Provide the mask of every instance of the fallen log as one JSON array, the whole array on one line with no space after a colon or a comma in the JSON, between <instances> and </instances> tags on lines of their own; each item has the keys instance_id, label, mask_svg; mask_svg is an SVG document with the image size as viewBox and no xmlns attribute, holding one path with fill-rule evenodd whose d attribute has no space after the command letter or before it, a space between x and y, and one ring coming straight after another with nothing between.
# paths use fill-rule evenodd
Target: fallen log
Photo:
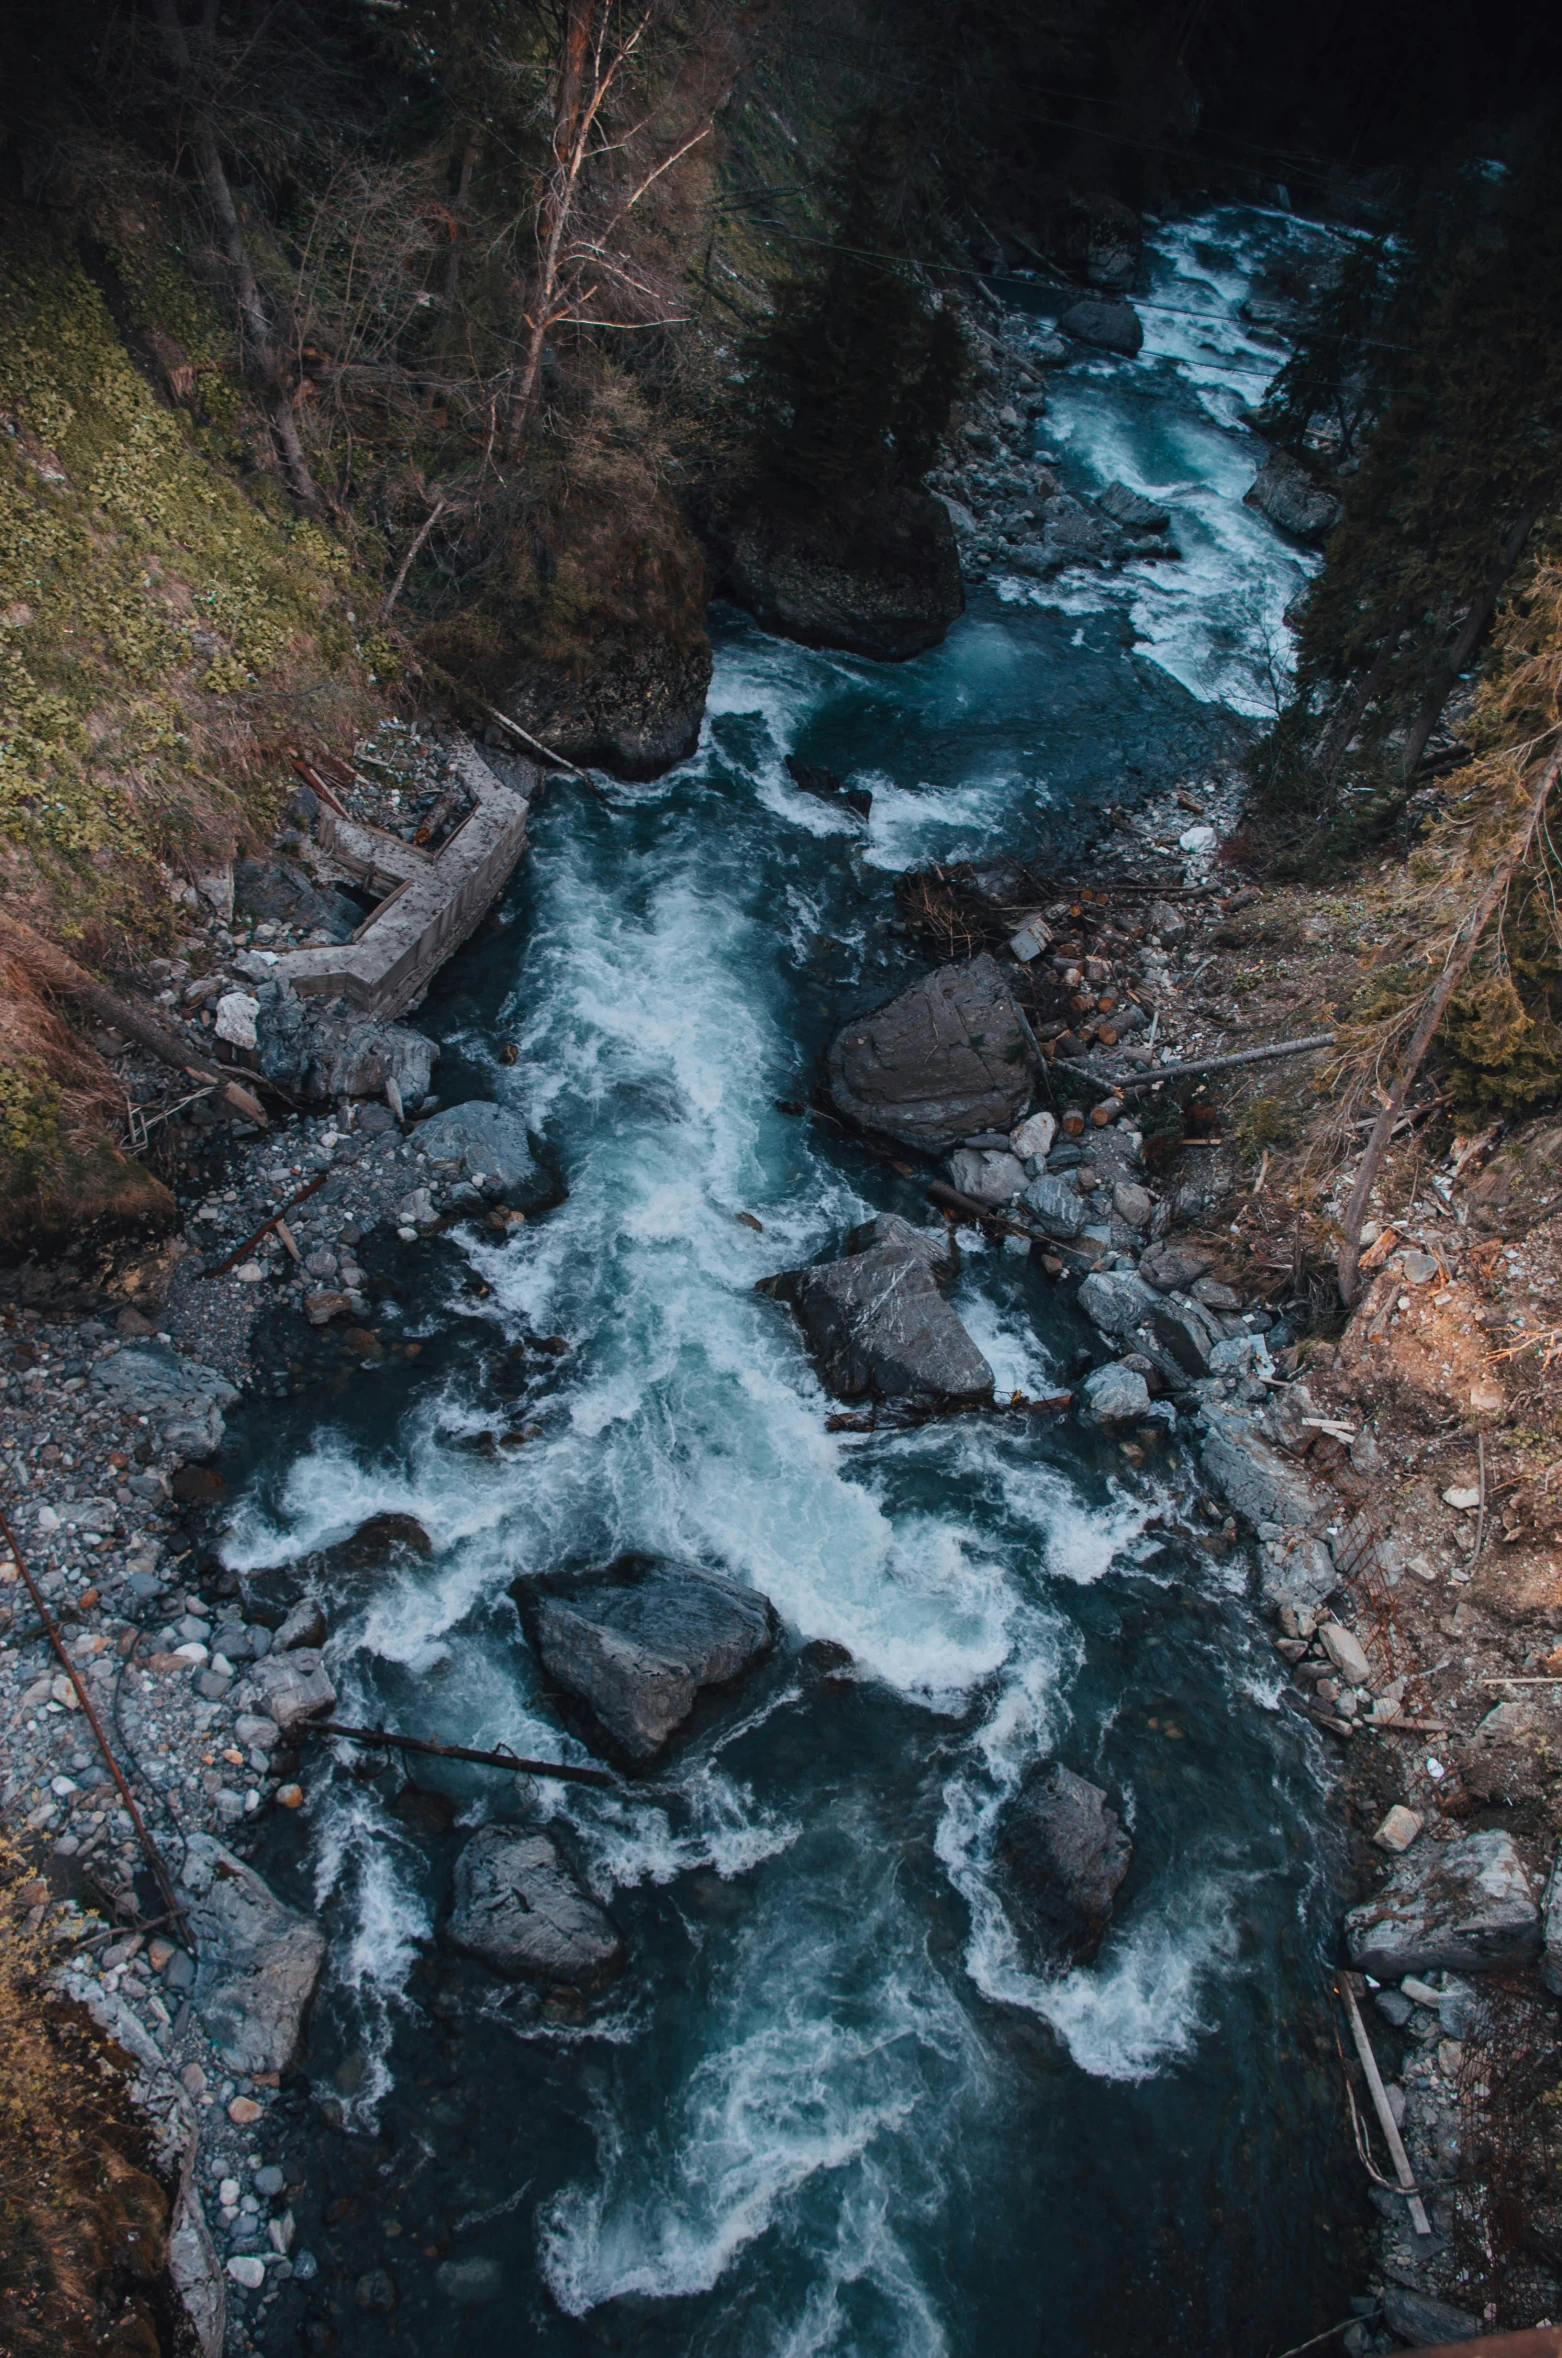
<instances>
[{"instance_id":1,"label":"fallen log","mask_svg":"<svg viewBox=\"0 0 1562 2358\"><path fill-rule=\"evenodd\" d=\"M1328 1032L1287 1042L1204 1058L1147 1068L1137 1076L1105 1074L1087 1065L1056 1059L1050 1069L1071 1073L1120 1095L1145 1090L1165 1080L1230 1069L1311 1052L1335 1045L1335 1033Z\"/></svg>"},{"instance_id":2,"label":"fallen log","mask_svg":"<svg viewBox=\"0 0 1562 2358\"><path fill-rule=\"evenodd\" d=\"M328 1721L308 1723L304 1733L338 1737L370 1747L461 1761L522 1774L573 1782L616 1791L618 1780L608 1772L567 1763L539 1761L516 1756L506 1750L490 1751L421 1739L383 1728L365 1729Z\"/></svg>"},{"instance_id":3,"label":"fallen log","mask_svg":"<svg viewBox=\"0 0 1562 2358\"><path fill-rule=\"evenodd\" d=\"M222 1262L199 1273L203 1280L223 1275L249 1252L272 1230L279 1231L292 1258L296 1263L300 1258L297 1246L286 1226L286 1215L316 1193L325 1183L331 1173L328 1168L294 1196L240 1244L234 1248Z\"/></svg>"},{"instance_id":4,"label":"fallen log","mask_svg":"<svg viewBox=\"0 0 1562 2358\"><path fill-rule=\"evenodd\" d=\"M826 1419L827 1432L869 1433L912 1428L960 1416L979 1415L1062 1413L1072 1404L1072 1391L1034 1398L1019 1393L990 1401L897 1406L888 1404L862 1412L839 1412Z\"/></svg>"}]
</instances>

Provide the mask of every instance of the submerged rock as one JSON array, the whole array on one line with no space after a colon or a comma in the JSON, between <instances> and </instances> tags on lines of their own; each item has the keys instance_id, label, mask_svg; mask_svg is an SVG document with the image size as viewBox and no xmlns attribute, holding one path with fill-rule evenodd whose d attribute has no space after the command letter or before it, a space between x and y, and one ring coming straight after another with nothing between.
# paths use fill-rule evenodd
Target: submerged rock
<instances>
[{"instance_id":1,"label":"submerged rock","mask_svg":"<svg viewBox=\"0 0 1562 2358\"><path fill-rule=\"evenodd\" d=\"M612 1920L580 1884L548 1835L489 1824L470 1837L457 1860L448 1937L452 1945L506 1979L526 1978L580 1988L599 1986L622 1968L625 1948Z\"/></svg>"},{"instance_id":2,"label":"submerged rock","mask_svg":"<svg viewBox=\"0 0 1562 2358\"><path fill-rule=\"evenodd\" d=\"M1097 496L1097 505L1119 525L1130 532L1162 534L1169 530L1171 519L1169 511L1114 479Z\"/></svg>"},{"instance_id":3,"label":"submerged rock","mask_svg":"<svg viewBox=\"0 0 1562 2358\"><path fill-rule=\"evenodd\" d=\"M764 626L809 646L837 648L882 660L903 660L939 644L965 605L954 527L946 506L931 494L902 488L833 507L815 504L805 510L757 509L738 520L726 538L723 588Z\"/></svg>"},{"instance_id":4,"label":"submerged rock","mask_svg":"<svg viewBox=\"0 0 1562 2358\"><path fill-rule=\"evenodd\" d=\"M1341 521L1344 511L1341 500L1318 483L1297 460L1282 451L1269 451L1254 482L1244 497L1244 503L1261 513L1280 530L1310 545L1318 546Z\"/></svg>"},{"instance_id":5,"label":"submerged rock","mask_svg":"<svg viewBox=\"0 0 1562 2358\"><path fill-rule=\"evenodd\" d=\"M282 1903L254 1870L211 1837L197 1832L188 1837L180 1879L198 1955L193 2001L215 2045L235 2069L251 2073L288 2071L300 2060L305 2022L325 1958L327 1940L319 1924Z\"/></svg>"},{"instance_id":6,"label":"submerged rock","mask_svg":"<svg viewBox=\"0 0 1562 2358\"><path fill-rule=\"evenodd\" d=\"M966 963L940 968L873 1013L850 1022L834 1040L828 1059L832 1097L841 1112L867 1129L880 1131L926 1151L938 1152L984 1130L1008 1132L1028 1103L1038 1070L1035 1047L1003 973L993 958L984 954Z\"/></svg>"},{"instance_id":7,"label":"submerged rock","mask_svg":"<svg viewBox=\"0 0 1562 2358\"><path fill-rule=\"evenodd\" d=\"M823 1380L839 1397L958 1404L992 1397L993 1372L940 1291L924 1254L913 1247L887 1242L834 1262L780 1274L761 1282L760 1290L789 1303L801 1325Z\"/></svg>"},{"instance_id":8,"label":"submerged rock","mask_svg":"<svg viewBox=\"0 0 1562 2358\"><path fill-rule=\"evenodd\" d=\"M1116 1895L1131 1861L1132 1846L1104 1792L1056 1762L1037 1764L1002 1813L997 1850L1011 1911L1035 1969L1064 1969L1090 1961L1100 1947Z\"/></svg>"},{"instance_id":9,"label":"submerged rock","mask_svg":"<svg viewBox=\"0 0 1562 2358\"><path fill-rule=\"evenodd\" d=\"M614 1748L639 1767L651 1761L689 1717L702 1690L734 1681L759 1664L773 1646L777 1619L768 1600L757 1592L693 1566L627 1559L604 1574L575 1584L567 1593L533 1598L523 1587L518 1598L530 1611L539 1656L550 1680L585 1706Z\"/></svg>"},{"instance_id":10,"label":"submerged rock","mask_svg":"<svg viewBox=\"0 0 1562 2358\"><path fill-rule=\"evenodd\" d=\"M1345 1920L1346 1941L1353 1967L1385 1982L1434 1971L1465 1972L1523 1966L1534 1960L1541 1948L1541 1913L1526 1872L1508 1834L1494 1830L1475 1833L1404 1857L1375 1896L1348 1911Z\"/></svg>"},{"instance_id":11,"label":"submerged rock","mask_svg":"<svg viewBox=\"0 0 1562 2358\"><path fill-rule=\"evenodd\" d=\"M475 1100L440 1111L417 1126L412 1139L419 1152L433 1161L453 1163L463 1177L473 1178L480 1173L502 1193L506 1202L517 1208L534 1208L552 1192L550 1182L532 1153L525 1120L517 1111L490 1101Z\"/></svg>"}]
</instances>

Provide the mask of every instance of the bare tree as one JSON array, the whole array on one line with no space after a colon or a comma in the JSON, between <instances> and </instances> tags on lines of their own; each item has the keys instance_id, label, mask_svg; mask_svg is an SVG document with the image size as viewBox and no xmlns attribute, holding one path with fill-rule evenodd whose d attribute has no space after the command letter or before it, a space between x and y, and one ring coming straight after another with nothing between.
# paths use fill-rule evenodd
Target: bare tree
<instances>
[{"instance_id":1,"label":"bare tree","mask_svg":"<svg viewBox=\"0 0 1562 2358\"><path fill-rule=\"evenodd\" d=\"M523 313L526 332L508 396L505 448L512 459L523 448L537 403L543 356L550 336L562 325L621 327L673 323L655 318L666 293L625 248L628 218L653 186L712 132L711 103L705 104L695 128L660 142L638 177L621 186L614 176L614 163L643 154L651 116L619 129L608 122L609 102L644 56L658 16L657 2L629 14L618 0L564 0L552 100L549 151L537 211L537 258Z\"/></svg>"}]
</instances>

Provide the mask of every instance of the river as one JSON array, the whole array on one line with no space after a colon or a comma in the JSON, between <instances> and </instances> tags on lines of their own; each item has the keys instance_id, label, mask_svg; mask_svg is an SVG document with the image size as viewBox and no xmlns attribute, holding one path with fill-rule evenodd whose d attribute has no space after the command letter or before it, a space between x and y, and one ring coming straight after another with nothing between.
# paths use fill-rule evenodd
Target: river
<instances>
[{"instance_id":1,"label":"river","mask_svg":"<svg viewBox=\"0 0 1562 2358\"><path fill-rule=\"evenodd\" d=\"M440 979L420 1019L443 1043L436 1089L520 1104L568 1194L502 1242L476 1229L403 1252L400 1332L423 1346L335 1394L252 1405L233 1439L233 1563L324 1545L387 1508L417 1516L436 1552L331 1600L340 1716L522 1753L587 1758L541 1692L508 1588L516 1576L644 1551L698 1561L764 1590L785 1626L774 1661L628 1797L433 1771L460 1823L396 1799L402 1778L312 1756L307 1810L270 1833L259 1860L332 1934L308 2069L342 2126L313 2145L303 2223L343 2351L893 2358L1280 2351L1346 2312L1359 2185L1346 2163L1320 1978L1337 1869L1318 1752L1290 1715L1239 1563L1200 1551L1191 1459L1138 1469L1077 1429L969 1421L874 1437L837 1436L791 1319L754 1281L826 1250L875 1208L928 1216L913 1187L792 1112L833 1029L918 970L892 928L894 873L926 858L1012 850L1064 863L1090 811L1207 765L1270 703L1304 562L1241 502L1255 459L1235 421L1282 356L1237 311L1255 269L1320 252L1323 236L1274 213L1223 211L1157 233L1139 362L1083 361L1057 374L1038 438L1076 490L1119 478L1172 506L1182 565L982 588L940 650L894 669L797 649L726 616L700 752L657 783L554 789L504 908ZM462 1830L495 1815L549 1821L625 1932L629 1970L589 2004L504 1986L443 1950L436 1935ZM1052 1981L1023 1970L989 1872L996 1815L1032 1761L1054 1753L1105 1787L1133 1831L1134 1861L1098 1962ZM1055 1389L1085 1337L1076 1312L1022 1257L969 1240L956 1303L1005 1389ZM567 1339L523 1406L535 1438L496 1461L460 1444L495 1424L489 1355L522 1332ZM866 833L791 787L785 753L848 770L875 795ZM360 2313L351 2284L373 2266L396 2280L394 2315Z\"/></svg>"}]
</instances>

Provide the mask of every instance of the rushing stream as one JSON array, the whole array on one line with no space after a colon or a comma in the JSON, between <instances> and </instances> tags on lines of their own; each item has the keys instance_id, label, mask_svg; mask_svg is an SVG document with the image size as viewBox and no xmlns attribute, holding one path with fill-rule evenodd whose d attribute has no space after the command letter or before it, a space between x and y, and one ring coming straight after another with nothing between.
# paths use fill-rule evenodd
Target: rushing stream
<instances>
[{"instance_id":1,"label":"rushing stream","mask_svg":"<svg viewBox=\"0 0 1562 2358\"><path fill-rule=\"evenodd\" d=\"M1222 212L1160 236L1143 357L1060 372L1039 438L1078 490L1118 477L1172 506L1183 565L982 591L941 650L894 670L801 650L726 622L701 752L655 785L557 789L504 910L442 977L422 1018L446 1045L435 1088L521 1104L568 1194L502 1242L478 1228L405 1252L403 1332L422 1344L339 1395L252 1408L233 1459L244 1488L229 1559L254 1565L335 1539L386 1508L416 1515L436 1549L332 1600L340 1714L471 1744L585 1759L540 1688L507 1588L517 1576L644 1551L698 1561L764 1590L785 1624L775 1659L626 1798L429 1766L460 1822L397 1799L401 1778L313 1758L309 1806L260 1863L326 1919L333 1947L309 2068L348 2132L319 2146L313 2194L341 2197L330 2224L306 2214L343 2350L893 2357L1281 2350L1344 2312L1351 2202L1317 2000L1332 1871L1315 1753L1289 1716L1239 1569L1176 1537L1195 1487L1177 1453L1142 1473L1074 1427L973 1420L866 1438L825 1433L829 1409L789 1316L754 1281L830 1248L874 1208L928 1218L916 1189L792 1112L833 1029L918 970L890 928L893 872L922 858L1013 850L1061 860L1087 811L1199 767L1265 706L1303 564L1242 501L1255 457L1233 420L1278 360L1236 315L1253 268L1323 241L1279 216ZM551 1820L626 1934L630 1968L602 1998L566 2003L500 1984L442 1950L436 1934L462 1832L492 1814ZM997 1811L1032 1762L1052 1752L1106 1787L1132 1828L1135 1858L1100 1960L1057 1981L1024 1972L988 1872ZM1055 1389L1084 1336L1076 1313L1022 1257L969 1240L956 1302L1005 1389ZM536 1437L498 1460L459 1445L497 1420L485 1365L521 1332L569 1341L523 1409ZM867 834L791 788L782 757L794 750L873 786ZM401 2296L390 2319L354 2309L352 2278L386 2266Z\"/></svg>"}]
</instances>

